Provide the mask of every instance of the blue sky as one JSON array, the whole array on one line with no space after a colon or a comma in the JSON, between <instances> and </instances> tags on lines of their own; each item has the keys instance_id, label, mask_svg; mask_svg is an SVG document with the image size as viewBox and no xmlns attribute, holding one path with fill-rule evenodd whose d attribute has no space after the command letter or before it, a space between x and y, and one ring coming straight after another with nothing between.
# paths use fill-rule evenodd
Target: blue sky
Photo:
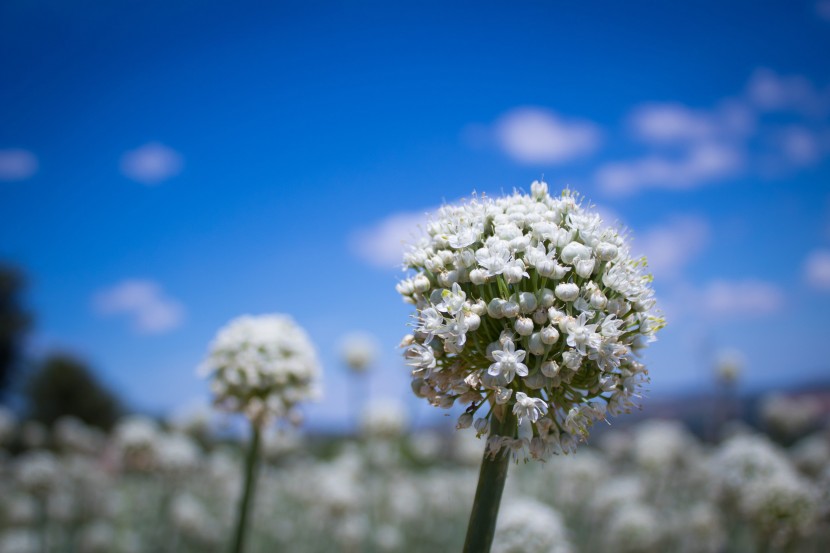
<instances>
[{"instance_id":1,"label":"blue sky","mask_svg":"<svg viewBox=\"0 0 830 553\"><path fill-rule=\"evenodd\" d=\"M373 332L382 344L381 358L370 378L370 395L409 398L408 378L395 346L406 330L408 310L394 291L400 245L427 210L477 191L495 194L524 186L543 175L554 190L569 185L633 230L635 249L649 255L669 326L645 358L652 372L652 395L711 387L713 352L732 346L748 358L742 386L757 390L828 375L826 313L830 305L830 101L830 2L661 2L417 3L115 2L73 2L3 2L0 17L0 258L23 267L32 281L27 299L38 318L31 348L35 355L57 347L82 355L136 407L162 412L207 395L193 373L215 331L235 315L276 311L293 314L317 342L325 369L325 400L307 411L313 425L341 424L347 414L337 343L352 329Z\"/></svg>"}]
</instances>

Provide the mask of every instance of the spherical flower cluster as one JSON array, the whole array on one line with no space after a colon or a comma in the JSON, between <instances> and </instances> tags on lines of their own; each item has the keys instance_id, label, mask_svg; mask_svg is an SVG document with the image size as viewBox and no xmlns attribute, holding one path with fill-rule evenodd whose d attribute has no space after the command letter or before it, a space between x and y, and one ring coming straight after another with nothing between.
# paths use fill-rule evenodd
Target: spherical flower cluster
<instances>
[{"instance_id":1,"label":"spherical flower cluster","mask_svg":"<svg viewBox=\"0 0 830 553\"><path fill-rule=\"evenodd\" d=\"M486 433L493 413L513 415L518 422L500 435L490 435L487 449L494 454L508 446L517 456L545 459L556 453L573 451L578 441L585 439L593 422L631 409L642 385L648 380L647 370L633 355L650 341L665 322L655 312L650 276L644 273L645 261L632 259L623 236L614 228L603 226L600 216L582 207L573 194L566 190L559 199L550 196L545 182L533 182L530 195L516 194L496 199L476 197L465 203L443 206L427 225L426 235L405 254L404 267L415 272L396 286L406 302L415 305L414 332L402 341L413 376L413 391L434 405L447 408L458 402L469 405L457 424L462 428L474 424L479 434ZM484 404L492 406L485 416L475 417Z\"/></svg>"},{"instance_id":2,"label":"spherical flower cluster","mask_svg":"<svg viewBox=\"0 0 830 553\"><path fill-rule=\"evenodd\" d=\"M561 515L556 511L543 503L530 498L520 498L506 504L503 510L499 515L495 538L492 549L494 553L568 553L572 550Z\"/></svg>"},{"instance_id":3,"label":"spherical flower cluster","mask_svg":"<svg viewBox=\"0 0 830 553\"><path fill-rule=\"evenodd\" d=\"M822 409L820 402L814 398L808 397L790 397L775 393L764 397L761 402L760 409L761 420L770 434L785 442L790 442L805 435L819 426L821 421Z\"/></svg>"},{"instance_id":4,"label":"spherical flower cluster","mask_svg":"<svg viewBox=\"0 0 830 553\"><path fill-rule=\"evenodd\" d=\"M353 332L344 337L341 344L341 355L346 366L355 373L362 373L367 371L374 363L377 357L378 349L377 340L370 334L362 332Z\"/></svg>"},{"instance_id":5,"label":"spherical flower cluster","mask_svg":"<svg viewBox=\"0 0 830 553\"><path fill-rule=\"evenodd\" d=\"M401 435L405 432L408 424L408 416L404 405L393 399L386 399L373 400L364 409L361 419L361 432L369 437L392 439Z\"/></svg>"},{"instance_id":6,"label":"spherical flower cluster","mask_svg":"<svg viewBox=\"0 0 830 553\"><path fill-rule=\"evenodd\" d=\"M219 331L210 348L209 354L202 366L202 373L209 378L216 405L228 411L245 413L247 417L257 424L263 424L273 417L285 417L291 415L296 404L318 396L317 383L319 368L316 352L307 334L289 316L274 314L259 316L242 316L232 321Z\"/></svg>"}]
</instances>

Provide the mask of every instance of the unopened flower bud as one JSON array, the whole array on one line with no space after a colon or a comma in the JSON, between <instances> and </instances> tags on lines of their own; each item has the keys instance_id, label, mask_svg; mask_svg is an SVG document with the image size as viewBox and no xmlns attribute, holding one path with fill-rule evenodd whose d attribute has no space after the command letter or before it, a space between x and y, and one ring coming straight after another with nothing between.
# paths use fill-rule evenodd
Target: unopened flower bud
<instances>
[{"instance_id":1,"label":"unopened flower bud","mask_svg":"<svg viewBox=\"0 0 830 553\"><path fill-rule=\"evenodd\" d=\"M530 352L535 355L543 355L545 351L545 345L542 340L540 332L536 332L530 335L528 348Z\"/></svg>"},{"instance_id":2,"label":"unopened flower bud","mask_svg":"<svg viewBox=\"0 0 830 553\"><path fill-rule=\"evenodd\" d=\"M519 294L519 303L520 309L523 314L527 314L531 313L535 310L537 306L537 302L536 298L534 294L529 292L523 292Z\"/></svg>"},{"instance_id":3,"label":"unopened flower bud","mask_svg":"<svg viewBox=\"0 0 830 553\"><path fill-rule=\"evenodd\" d=\"M618 248L613 244L606 242L600 242L596 247L596 255L600 260L605 261L610 261L615 259L618 253Z\"/></svg>"},{"instance_id":4,"label":"unopened flower bud","mask_svg":"<svg viewBox=\"0 0 830 553\"><path fill-rule=\"evenodd\" d=\"M608 300L601 290L597 289L591 293L589 302L592 307L596 309L605 309Z\"/></svg>"},{"instance_id":5,"label":"unopened flower bud","mask_svg":"<svg viewBox=\"0 0 830 553\"><path fill-rule=\"evenodd\" d=\"M429 280L426 276L421 274L414 277L413 282L414 288L416 292L420 293L424 293L429 290L431 285Z\"/></svg>"},{"instance_id":6,"label":"unopened flower bud","mask_svg":"<svg viewBox=\"0 0 830 553\"><path fill-rule=\"evenodd\" d=\"M514 327L517 333L522 336L529 336L533 333L534 325L531 319L524 317L520 317L515 320Z\"/></svg>"},{"instance_id":7,"label":"unopened flower bud","mask_svg":"<svg viewBox=\"0 0 830 553\"><path fill-rule=\"evenodd\" d=\"M584 278L588 278L592 274L595 264L595 259L582 259L576 261L575 266L575 271L580 277Z\"/></svg>"},{"instance_id":8,"label":"unopened flower bud","mask_svg":"<svg viewBox=\"0 0 830 553\"><path fill-rule=\"evenodd\" d=\"M544 344L548 345L552 345L558 340L560 335L558 331L555 327L551 326L546 326L541 330L540 334L541 340Z\"/></svg>"},{"instance_id":9,"label":"unopened flower bud","mask_svg":"<svg viewBox=\"0 0 830 553\"><path fill-rule=\"evenodd\" d=\"M470 307L470 311L480 316L482 316L487 313L487 304L482 300L480 299L472 303Z\"/></svg>"},{"instance_id":10,"label":"unopened flower bud","mask_svg":"<svg viewBox=\"0 0 830 553\"><path fill-rule=\"evenodd\" d=\"M490 317L496 319L504 318L503 307L506 302L499 298L493 298L487 306L487 312Z\"/></svg>"},{"instance_id":11,"label":"unopened flower bud","mask_svg":"<svg viewBox=\"0 0 830 553\"><path fill-rule=\"evenodd\" d=\"M456 427L458 429L465 429L470 427L473 421L473 413L466 412L459 416Z\"/></svg>"},{"instance_id":12,"label":"unopened flower bud","mask_svg":"<svg viewBox=\"0 0 830 553\"><path fill-rule=\"evenodd\" d=\"M569 302L576 300L579 296L579 288L576 284L572 283L559 283L555 289L555 293L556 297L564 301Z\"/></svg>"},{"instance_id":13,"label":"unopened flower bud","mask_svg":"<svg viewBox=\"0 0 830 553\"><path fill-rule=\"evenodd\" d=\"M486 272L480 269L475 269L469 272L469 276L472 283L476 285L480 285L484 284L488 281L488 277Z\"/></svg>"},{"instance_id":14,"label":"unopened flower bud","mask_svg":"<svg viewBox=\"0 0 830 553\"><path fill-rule=\"evenodd\" d=\"M548 308L554 305L555 301L555 296L553 291L547 288L543 288L543 289L539 291L539 305L543 308Z\"/></svg>"},{"instance_id":15,"label":"unopened flower bud","mask_svg":"<svg viewBox=\"0 0 830 553\"><path fill-rule=\"evenodd\" d=\"M553 361L549 361L542 364L541 369L541 373L545 376L551 378L556 377L558 374L560 369L557 363Z\"/></svg>"},{"instance_id":16,"label":"unopened flower bud","mask_svg":"<svg viewBox=\"0 0 830 553\"><path fill-rule=\"evenodd\" d=\"M591 250L581 243L575 242L571 242L564 246L560 255L560 259L567 264L572 264L578 258L586 258L590 257Z\"/></svg>"},{"instance_id":17,"label":"unopened flower bud","mask_svg":"<svg viewBox=\"0 0 830 553\"><path fill-rule=\"evenodd\" d=\"M506 301L502 306L502 312L505 317L510 318L514 318L518 316L520 311L519 305L517 303L510 301Z\"/></svg>"}]
</instances>

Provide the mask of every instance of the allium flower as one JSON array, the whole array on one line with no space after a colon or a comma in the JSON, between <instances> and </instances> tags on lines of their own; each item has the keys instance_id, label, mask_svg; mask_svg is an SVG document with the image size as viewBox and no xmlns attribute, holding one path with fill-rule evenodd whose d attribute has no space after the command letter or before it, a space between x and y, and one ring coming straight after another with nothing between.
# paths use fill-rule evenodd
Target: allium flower
<instances>
[{"instance_id":1,"label":"allium flower","mask_svg":"<svg viewBox=\"0 0 830 553\"><path fill-rule=\"evenodd\" d=\"M496 553L569 553L572 549L568 539L562 519L559 513L550 507L531 498L521 498L506 504L498 520L495 539L492 551Z\"/></svg>"},{"instance_id":2,"label":"allium flower","mask_svg":"<svg viewBox=\"0 0 830 553\"><path fill-rule=\"evenodd\" d=\"M700 456L695 439L679 421L655 419L639 424L634 431L633 442L635 460L639 466L649 472L666 473L688 471L690 466Z\"/></svg>"},{"instance_id":3,"label":"allium flower","mask_svg":"<svg viewBox=\"0 0 830 553\"><path fill-rule=\"evenodd\" d=\"M209 354L202 366L202 373L209 378L217 406L229 411L245 413L248 418L257 423L263 423L272 417L284 417L290 415L296 403L318 396L317 383L319 367L315 350L306 333L289 316L274 314L259 316L242 316L232 321L219 332L211 345Z\"/></svg>"},{"instance_id":4,"label":"allium flower","mask_svg":"<svg viewBox=\"0 0 830 553\"><path fill-rule=\"evenodd\" d=\"M505 446L538 459L573 450L577 442L586 438L591 423L631 409L648 376L645 368L634 356L665 324L655 311L651 279L644 271L645 261L632 259L626 242L617 230L602 225L601 217L582 207L573 194L566 190L559 199L549 196L546 183L533 182L530 195L516 194L496 199L476 197L465 203L443 206L428 223L425 236L404 255L404 267L413 272L396 287L406 301L414 306L413 333L403 340L408 365L412 366L413 390L434 405L448 408L458 401L468 406L458 425L464 428L485 403L492 409L474 423L480 434L486 432L494 409L515 413L519 422L488 443L494 456Z\"/></svg>"},{"instance_id":5,"label":"allium flower","mask_svg":"<svg viewBox=\"0 0 830 553\"><path fill-rule=\"evenodd\" d=\"M51 452L43 450L31 450L19 456L15 460L16 478L23 488L35 494L44 495L57 486L61 477L59 460Z\"/></svg>"},{"instance_id":6,"label":"allium flower","mask_svg":"<svg viewBox=\"0 0 830 553\"><path fill-rule=\"evenodd\" d=\"M134 414L119 421L114 431L114 445L118 457L125 470L147 471L155 467L158 460L158 451L161 432L155 422L150 418Z\"/></svg>"},{"instance_id":7,"label":"allium flower","mask_svg":"<svg viewBox=\"0 0 830 553\"><path fill-rule=\"evenodd\" d=\"M364 434L371 437L386 438L394 438L403 434L408 424L408 417L404 405L397 401L390 399L384 399L382 400L376 400L368 404L362 413L361 430Z\"/></svg>"},{"instance_id":8,"label":"allium flower","mask_svg":"<svg viewBox=\"0 0 830 553\"><path fill-rule=\"evenodd\" d=\"M378 348L377 340L372 335L361 332L355 332L347 335L342 341L341 350L341 355L347 367L356 373L360 373L364 372L374 363L377 356Z\"/></svg>"},{"instance_id":9,"label":"allium flower","mask_svg":"<svg viewBox=\"0 0 830 553\"><path fill-rule=\"evenodd\" d=\"M752 524L765 539L780 548L793 540L808 533L816 521L817 511L816 490L796 472L783 451L762 436L749 435L735 437L722 444L712 459L710 470L715 492L724 505L736 507L740 515Z\"/></svg>"},{"instance_id":10,"label":"allium flower","mask_svg":"<svg viewBox=\"0 0 830 553\"><path fill-rule=\"evenodd\" d=\"M157 446L157 454L158 468L166 473L182 475L197 469L201 459L201 453L197 444L189 437L180 433L170 433L160 437Z\"/></svg>"},{"instance_id":11,"label":"allium flower","mask_svg":"<svg viewBox=\"0 0 830 553\"><path fill-rule=\"evenodd\" d=\"M783 442L790 442L802 437L812 430L818 427L821 419L822 407L817 399L809 397L790 397L775 393L764 397L761 402L760 415L764 425L771 434Z\"/></svg>"},{"instance_id":12,"label":"allium flower","mask_svg":"<svg viewBox=\"0 0 830 553\"><path fill-rule=\"evenodd\" d=\"M658 551L657 545L660 539L660 528L655 510L648 505L636 501L631 501L623 507L618 508L613 514L604 537L606 542L606 549L626 553L636 553L648 551Z\"/></svg>"},{"instance_id":13,"label":"allium flower","mask_svg":"<svg viewBox=\"0 0 830 553\"><path fill-rule=\"evenodd\" d=\"M217 524L203 504L191 494L184 492L175 496L170 504L170 518L174 526L188 539L201 543L213 544L219 540L220 534Z\"/></svg>"}]
</instances>

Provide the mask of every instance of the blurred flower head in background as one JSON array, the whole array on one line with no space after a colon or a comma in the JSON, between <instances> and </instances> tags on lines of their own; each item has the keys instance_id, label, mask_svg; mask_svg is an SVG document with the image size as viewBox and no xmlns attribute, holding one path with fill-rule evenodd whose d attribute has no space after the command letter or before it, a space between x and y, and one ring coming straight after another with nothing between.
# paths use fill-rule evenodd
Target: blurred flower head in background
<instances>
[{"instance_id":1,"label":"blurred flower head in background","mask_svg":"<svg viewBox=\"0 0 830 553\"><path fill-rule=\"evenodd\" d=\"M377 340L372 334L365 332L352 332L342 338L340 349L342 358L346 366L355 373L362 373L370 369L374 364L378 355L379 345Z\"/></svg>"},{"instance_id":2,"label":"blurred flower head in background","mask_svg":"<svg viewBox=\"0 0 830 553\"><path fill-rule=\"evenodd\" d=\"M315 349L305 331L286 315L273 314L258 316L244 316L234 319L219 331L210 347L209 353L199 371L209 379L216 405L227 411L244 413L255 424L264 424L273 417L287 417L293 414L293 408L300 402L315 398L319 395L318 382L320 369Z\"/></svg>"}]
</instances>

